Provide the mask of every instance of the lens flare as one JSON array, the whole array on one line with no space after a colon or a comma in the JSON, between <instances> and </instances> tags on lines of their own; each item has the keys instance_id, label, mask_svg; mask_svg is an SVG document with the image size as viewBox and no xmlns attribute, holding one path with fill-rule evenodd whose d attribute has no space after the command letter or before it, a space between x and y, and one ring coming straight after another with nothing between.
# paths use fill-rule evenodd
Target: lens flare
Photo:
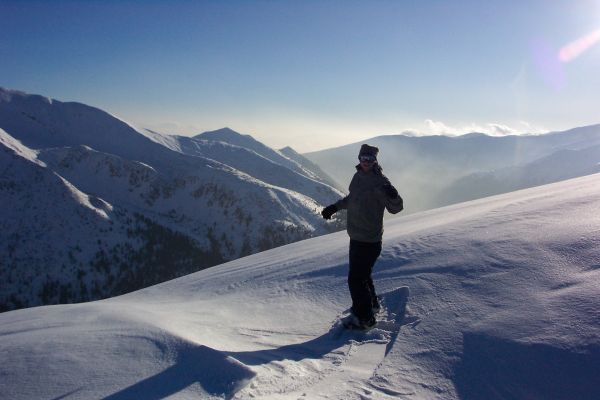
<instances>
[{"instance_id":1,"label":"lens flare","mask_svg":"<svg viewBox=\"0 0 600 400\"><path fill-rule=\"evenodd\" d=\"M557 91L559 91L565 88L567 84L565 68L557 56L557 49L544 40L536 40L532 42L532 54L535 68L540 77L548 86Z\"/></svg>"},{"instance_id":2,"label":"lens flare","mask_svg":"<svg viewBox=\"0 0 600 400\"><path fill-rule=\"evenodd\" d=\"M579 56L591 47L600 41L600 28L564 46L560 50L559 55L559 59L563 62L569 62L573 60Z\"/></svg>"}]
</instances>

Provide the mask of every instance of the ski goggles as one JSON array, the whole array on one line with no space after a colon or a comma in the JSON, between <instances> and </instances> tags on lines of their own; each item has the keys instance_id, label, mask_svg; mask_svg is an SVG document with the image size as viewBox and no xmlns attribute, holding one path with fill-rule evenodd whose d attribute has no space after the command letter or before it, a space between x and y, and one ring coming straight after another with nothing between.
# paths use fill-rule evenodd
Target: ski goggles
<instances>
[{"instance_id":1,"label":"ski goggles","mask_svg":"<svg viewBox=\"0 0 600 400\"><path fill-rule=\"evenodd\" d=\"M362 155L358 157L358 158L360 162L374 163L376 161L376 157L375 157L371 155Z\"/></svg>"}]
</instances>

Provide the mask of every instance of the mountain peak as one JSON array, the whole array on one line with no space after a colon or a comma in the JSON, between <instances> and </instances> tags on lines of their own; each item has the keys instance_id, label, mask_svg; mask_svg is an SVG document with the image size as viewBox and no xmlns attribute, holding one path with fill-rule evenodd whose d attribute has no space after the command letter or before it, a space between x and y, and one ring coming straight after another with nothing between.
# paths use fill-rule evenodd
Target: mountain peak
<instances>
[{"instance_id":1,"label":"mountain peak","mask_svg":"<svg viewBox=\"0 0 600 400\"><path fill-rule=\"evenodd\" d=\"M488 137L490 136L486 134L481 132L472 132L461 135L455 137L457 138L466 139L472 138L483 137Z\"/></svg>"},{"instance_id":2,"label":"mountain peak","mask_svg":"<svg viewBox=\"0 0 600 400\"><path fill-rule=\"evenodd\" d=\"M48 104L52 104L53 100L51 98L39 95L29 94L25 92L17 90L10 89L2 87L0 87L0 101L5 102L9 102L13 101L13 98L28 99L28 100L32 99L34 100L41 101Z\"/></svg>"},{"instance_id":3,"label":"mountain peak","mask_svg":"<svg viewBox=\"0 0 600 400\"><path fill-rule=\"evenodd\" d=\"M280 152L284 154L288 153L293 154L300 154L292 148L293 147L287 146L286 147L279 149L279 153Z\"/></svg>"},{"instance_id":4,"label":"mountain peak","mask_svg":"<svg viewBox=\"0 0 600 400\"><path fill-rule=\"evenodd\" d=\"M222 138L224 139L233 138L252 137L249 135L244 135L228 127L224 127L216 130L208 131L199 134L193 137L195 138L202 139L217 139Z\"/></svg>"},{"instance_id":5,"label":"mountain peak","mask_svg":"<svg viewBox=\"0 0 600 400\"><path fill-rule=\"evenodd\" d=\"M242 134L227 127L202 133L193 137L194 139L225 142L232 145L249 148L259 153L264 153L265 151L272 152L273 150L267 147L267 146L260 142L250 135Z\"/></svg>"}]
</instances>

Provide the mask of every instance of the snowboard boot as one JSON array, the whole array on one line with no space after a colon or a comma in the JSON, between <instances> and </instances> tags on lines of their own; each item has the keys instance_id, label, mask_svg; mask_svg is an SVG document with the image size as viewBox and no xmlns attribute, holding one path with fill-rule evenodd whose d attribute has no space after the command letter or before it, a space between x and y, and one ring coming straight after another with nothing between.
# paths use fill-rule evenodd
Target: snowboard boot
<instances>
[{"instance_id":1,"label":"snowboard boot","mask_svg":"<svg viewBox=\"0 0 600 400\"><path fill-rule=\"evenodd\" d=\"M379 299L379 296L374 296L372 300L372 308L373 314L377 314L381 311L381 307Z\"/></svg>"},{"instance_id":2,"label":"snowboard boot","mask_svg":"<svg viewBox=\"0 0 600 400\"><path fill-rule=\"evenodd\" d=\"M368 330L372 328L376 325L377 322L374 316L371 316L371 318L367 320L362 320L360 321L360 325L363 330Z\"/></svg>"},{"instance_id":3,"label":"snowboard boot","mask_svg":"<svg viewBox=\"0 0 600 400\"><path fill-rule=\"evenodd\" d=\"M346 320L343 324L345 328L353 330L361 330L365 331L370 329L375 326L377 322L374 316L371 316L369 319L365 320L360 319L353 314L351 314Z\"/></svg>"}]
</instances>

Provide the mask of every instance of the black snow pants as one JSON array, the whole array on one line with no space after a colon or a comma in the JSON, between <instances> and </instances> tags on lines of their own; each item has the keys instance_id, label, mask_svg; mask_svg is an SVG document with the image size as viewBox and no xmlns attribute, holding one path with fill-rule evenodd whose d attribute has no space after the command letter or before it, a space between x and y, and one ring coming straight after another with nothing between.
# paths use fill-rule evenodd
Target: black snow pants
<instances>
[{"instance_id":1,"label":"black snow pants","mask_svg":"<svg viewBox=\"0 0 600 400\"><path fill-rule=\"evenodd\" d=\"M377 302L375 290L371 276L372 270L375 263L381 252L382 246L382 242L370 243L350 240L349 257L349 265L348 284L352 300L352 312L361 320L369 320L373 315L373 305Z\"/></svg>"}]
</instances>

